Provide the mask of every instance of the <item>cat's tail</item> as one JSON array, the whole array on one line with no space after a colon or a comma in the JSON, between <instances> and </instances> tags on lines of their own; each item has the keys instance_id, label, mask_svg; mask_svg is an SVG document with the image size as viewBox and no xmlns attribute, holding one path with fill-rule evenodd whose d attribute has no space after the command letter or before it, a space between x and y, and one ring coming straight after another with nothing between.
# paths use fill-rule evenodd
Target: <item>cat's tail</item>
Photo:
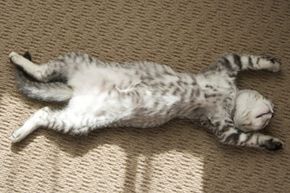
<instances>
[{"instance_id":1,"label":"cat's tail","mask_svg":"<svg viewBox=\"0 0 290 193\"><path fill-rule=\"evenodd\" d=\"M45 83L39 82L35 80L30 76L25 73L20 67L16 67L16 81L17 87L20 91L22 93L28 97L30 98L48 102L64 102L69 100L72 96L73 92L72 88L67 85L67 84L60 82L53 82ZM28 53L24 53L24 57L31 60L31 55Z\"/></svg>"}]
</instances>

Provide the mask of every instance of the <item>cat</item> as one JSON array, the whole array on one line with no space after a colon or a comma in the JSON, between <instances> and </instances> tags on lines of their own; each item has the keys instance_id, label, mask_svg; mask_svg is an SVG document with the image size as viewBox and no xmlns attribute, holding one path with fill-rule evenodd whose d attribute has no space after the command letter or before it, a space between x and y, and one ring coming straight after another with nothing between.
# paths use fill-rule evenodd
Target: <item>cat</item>
<instances>
[{"instance_id":1,"label":"cat","mask_svg":"<svg viewBox=\"0 0 290 193\"><path fill-rule=\"evenodd\" d=\"M78 53L69 53L61 56L44 64L38 65L32 62L30 54L20 55L12 51L9 55L11 62L17 66L17 73L16 80L18 89L25 95L34 99L51 102L66 102L66 106L61 110L54 110L48 107L44 107L36 112L25 122L23 126L13 132L10 138L13 143L20 141L39 127L43 127L74 135L87 133L95 129L109 127L135 127L139 128L156 127L175 118L188 119L195 121L200 121L202 125L208 128L222 144L251 147L272 150L277 150L283 148L283 142L277 138L259 133L269 122L273 114L273 103L254 90L239 90L235 83L238 73L244 70L266 70L274 72L279 72L281 63L276 59L268 56L262 56L231 54L224 55L211 65L197 74L176 72L168 66L149 62L124 63L104 62L86 54Z\"/></svg>"}]
</instances>

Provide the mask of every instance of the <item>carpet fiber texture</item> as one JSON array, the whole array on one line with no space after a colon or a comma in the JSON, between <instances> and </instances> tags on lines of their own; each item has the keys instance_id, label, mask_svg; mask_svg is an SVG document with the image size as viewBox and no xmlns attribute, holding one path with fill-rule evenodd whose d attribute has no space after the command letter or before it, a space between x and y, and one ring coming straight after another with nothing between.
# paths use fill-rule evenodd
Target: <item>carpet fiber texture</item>
<instances>
[{"instance_id":1,"label":"carpet fiber texture","mask_svg":"<svg viewBox=\"0 0 290 193\"><path fill-rule=\"evenodd\" d=\"M262 1L244 0L162 1L124 0L92 1L86 0L28 1L24 0L14 1L3 0L0 4L0 169L0 192L142 192L227 192L231 193L252 192L290 192L290 186L290 83L290 0L268 0ZM60 54L71 51L81 51L108 61L138 61L147 60L168 65L180 71L196 72L214 61L225 52L233 52L259 54L266 53L271 54L281 59L283 64L281 73L274 74L266 72L248 72L241 75L238 83L240 87L256 89L273 100L276 112L275 116L265 132L270 133L282 139L287 144L283 151L273 153L249 149L229 147L220 145L211 134L188 121L176 120L157 128L148 129L120 128L98 130L85 137L76 138L44 129L38 130L19 144L11 145L8 137L12 130L20 126L33 112L47 104L29 100L18 93L16 89L14 68L7 59L10 51L22 53L28 50L32 53L34 61L42 63Z\"/></svg>"}]
</instances>

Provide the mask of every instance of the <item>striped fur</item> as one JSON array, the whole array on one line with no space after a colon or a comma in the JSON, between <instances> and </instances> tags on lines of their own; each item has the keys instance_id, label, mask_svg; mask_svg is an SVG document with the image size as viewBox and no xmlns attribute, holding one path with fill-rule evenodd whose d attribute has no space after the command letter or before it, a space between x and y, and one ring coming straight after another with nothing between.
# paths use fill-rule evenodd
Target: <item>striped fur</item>
<instances>
[{"instance_id":1,"label":"striped fur","mask_svg":"<svg viewBox=\"0 0 290 193\"><path fill-rule=\"evenodd\" d=\"M17 69L17 84L20 91L25 95L31 98L52 102L58 102L69 101L64 110L54 111L47 107L39 110L28 119L21 128L15 130L11 136L12 142L18 142L39 127L45 127L71 134L86 134L92 130L105 127L155 127L175 118L183 118L200 121L212 131L220 142L224 144L262 148L273 150L281 149L283 144L279 139L256 132L262 129L268 124L273 112L273 104L256 91L248 90L239 90L235 83L236 75L243 70L267 70L275 72L280 69L280 64L275 58L248 55L228 54L220 58L217 62L198 74L176 72L170 67L149 62L141 62L120 64L103 62L86 54L70 53L42 65L38 65L29 60L30 55L26 54L26 58L13 52L9 56L12 62L21 70Z\"/></svg>"}]
</instances>

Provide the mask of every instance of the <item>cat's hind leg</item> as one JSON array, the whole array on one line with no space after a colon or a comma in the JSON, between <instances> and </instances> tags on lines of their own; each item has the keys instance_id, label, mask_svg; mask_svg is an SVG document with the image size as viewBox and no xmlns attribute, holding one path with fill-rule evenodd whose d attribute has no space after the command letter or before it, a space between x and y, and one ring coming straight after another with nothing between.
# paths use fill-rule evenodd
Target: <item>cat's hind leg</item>
<instances>
[{"instance_id":1,"label":"cat's hind leg","mask_svg":"<svg viewBox=\"0 0 290 193\"><path fill-rule=\"evenodd\" d=\"M16 65L20 67L28 74L37 80L43 82L47 82L51 80L62 80L66 79L66 71L64 67L65 63L61 61L57 60L51 61L45 64L41 64L41 65L33 63L30 59L31 59L30 55L26 54L26 56L19 55L19 54L15 52L11 52L9 55L10 60Z\"/></svg>"},{"instance_id":2,"label":"cat's hind leg","mask_svg":"<svg viewBox=\"0 0 290 193\"><path fill-rule=\"evenodd\" d=\"M84 115L76 113L72 113L71 111L66 109L57 111L51 109L47 107L41 109L36 112L25 122L23 126L13 132L10 138L13 143L19 142L31 133L37 129L41 127L51 129L65 133L76 135L86 134L92 130L99 128L108 126L112 122L111 118L105 116L99 117L88 115Z\"/></svg>"},{"instance_id":3,"label":"cat's hind leg","mask_svg":"<svg viewBox=\"0 0 290 193\"><path fill-rule=\"evenodd\" d=\"M21 141L23 139L31 133L40 127L46 125L48 117L51 112L51 110L47 107L41 109L36 112L25 122L23 126L13 131L10 137L10 138L13 143Z\"/></svg>"}]
</instances>

